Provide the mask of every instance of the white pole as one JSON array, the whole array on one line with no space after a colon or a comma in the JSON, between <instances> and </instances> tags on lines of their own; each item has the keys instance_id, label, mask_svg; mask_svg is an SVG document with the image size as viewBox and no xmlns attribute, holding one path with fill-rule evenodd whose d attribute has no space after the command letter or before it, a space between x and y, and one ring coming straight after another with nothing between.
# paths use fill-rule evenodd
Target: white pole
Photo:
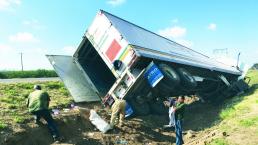
<instances>
[{"instance_id":1,"label":"white pole","mask_svg":"<svg viewBox=\"0 0 258 145\"><path fill-rule=\"evenodd\" d=\"M22 72L23 70L23 55L22 57L23 53L21 51L20 55L21 53L21 62Z\"/></svg>"}]
</instances>

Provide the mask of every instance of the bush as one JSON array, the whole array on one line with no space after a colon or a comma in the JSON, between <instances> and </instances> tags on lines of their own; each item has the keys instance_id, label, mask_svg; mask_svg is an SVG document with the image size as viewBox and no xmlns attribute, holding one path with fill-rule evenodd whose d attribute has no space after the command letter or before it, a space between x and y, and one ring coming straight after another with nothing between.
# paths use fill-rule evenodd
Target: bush
<instances>
[{"instance_id":1,"label":"bush","mask_svg":"<svg viewBox=\"0 0 258 145\"><path fill-rule=\"evenodd\" d=\"M0 79L4 79L19 78L32 78L49 77L57 77L57 75L55 71L54 70L50 70L38 69L40 70L30 71L6 71L0 72Z\"/></svg>"}]
</instances>

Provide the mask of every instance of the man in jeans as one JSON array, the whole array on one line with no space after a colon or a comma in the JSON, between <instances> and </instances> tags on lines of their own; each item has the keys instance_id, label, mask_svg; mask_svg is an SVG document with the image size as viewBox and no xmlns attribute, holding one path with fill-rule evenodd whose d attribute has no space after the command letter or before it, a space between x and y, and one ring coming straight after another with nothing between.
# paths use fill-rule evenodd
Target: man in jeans
<instances>
[{"instance_id":1,"label":"man in jeans","mask_svg":"<svg viewBox=\"0 0 258 145\"><path fill-rule=\"evenodd\" d=\"M41 86L39 85L35 85L34 88L35 91L34 91L29 95L27 103L27 107L29 108L29 112L33 114L35 119L35 123L38 124L40 124L40 118L44 118L46 120L48 128L55 142L59 140L59 133L57 129L57 127L48 109L49 109L49 105L50 99L49 94L46 92L41 90Z\"/></svg>"},{"instance_id":2,"label":"man in jeans","mask_svg":"<svg viewBox=\"0 0 258 145\"><path fill-rule=\"evenodd\" d=\"M173 111L175 112L175 124L176 140L176 145L180 145L184 144L183 140L182 131L182 121L184 117L185 107L184 98L185 100L184 96L179 96L178 101L177 99L176 105Z\"/></svg>"}]
</instances>

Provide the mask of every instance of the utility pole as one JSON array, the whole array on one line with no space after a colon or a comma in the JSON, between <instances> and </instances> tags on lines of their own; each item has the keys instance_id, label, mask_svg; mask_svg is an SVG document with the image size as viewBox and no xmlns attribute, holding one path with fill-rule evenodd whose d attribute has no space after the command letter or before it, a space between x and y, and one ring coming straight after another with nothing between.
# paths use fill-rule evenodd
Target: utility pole
<instances>
[{"instance_id":1,"label":"utility pole","mask_svg":"<svg viewBox=\"0 0 258 145\"><path fill-rule=\"evenodd\" d=\"M238 53L237 62L237 66L236 66L238 70L239 68L239 60L241 52Z\"/></svg>"},{"instance_id":2,"label":"utility pole","mask_svg":"<svg viewBox=\"0 0 258 145\"><path fill-rule=\"evenodd\" d=\"M21 62L22 72L23 70L23 55L22 57L23 53L21 51L20 55L21 55L20 59L21 57Z\"/></svg>"}]
</instances>

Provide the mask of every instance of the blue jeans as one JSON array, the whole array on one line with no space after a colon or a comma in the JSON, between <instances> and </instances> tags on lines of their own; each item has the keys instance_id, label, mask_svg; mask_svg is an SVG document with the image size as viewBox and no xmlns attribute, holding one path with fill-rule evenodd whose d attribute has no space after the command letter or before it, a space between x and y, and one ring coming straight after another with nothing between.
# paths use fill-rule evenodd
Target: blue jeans
<instances>
[{"instance_id":1,"label":"blue jeans","mask_svg":"<svg viewBox=\"0 0 258 145\"><path fill-rule=\"evenodd\" d=\"M182 129L182 120L178 119L180 120L174 120L176 121L175 124L176 140L176 145L181 145L185 142L183 142Z\"/></svg>"},{"instance_id":2,"label":"blue jeans","mask_svg":"<svg viewBox=\"0 0 258 145\"><path fill-rule=\"evenodd\" d=\"M57 129L57 127L54 121L54 120L51 115L49 111L49 110L44 109L46 110L41 110L31 113L36 116L35 117L35 118L37 122L41 119L39 118L45 118L43 119L47 122L47 126L49 130L49 131L53 138L57 138L59 137L59 133Z\"/></svg>"}]
</instances>

